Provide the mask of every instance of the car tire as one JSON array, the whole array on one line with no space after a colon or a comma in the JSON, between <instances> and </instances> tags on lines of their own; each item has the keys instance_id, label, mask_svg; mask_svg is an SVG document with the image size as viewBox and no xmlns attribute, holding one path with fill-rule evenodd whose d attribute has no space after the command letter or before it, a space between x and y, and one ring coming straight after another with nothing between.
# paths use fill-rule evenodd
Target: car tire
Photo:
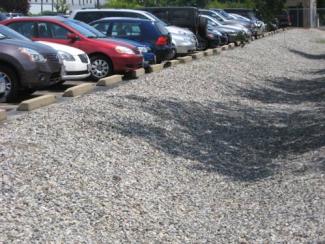
<instances>
[{"instance_id":1,"label":"car tire","mask_svg":"<svg viewBox=\"0 0 325 244\"><path fill-rule=\"evenodd\" d=\"M7 66L1 65L0 66L0 81L1 79L4 83L5 81L5 92L0 98L0 102L11 102L16 101L19 95L20 90L19 89L20 87L18 82L18 78L14 71L14 70Z\"/></svg>"},{"instance_id":2,"label":"car tire","mask_svg":"<svg viewBox=\"0 0 325 244\"><path fill-rule=\"evenodd\" d=\"M90 57L91 67L91 74L90 78L93 80L98 80L102 78L106 77L112 74L113 72L113 67L112 63L110 59L103 55L94 55Z\"/></svg>"},{"instance_id":3,"label":"car tire","mask_svg":"<svg viewBox=\"0 0 325 244\"><path fill-rule=\"evenodd\" d=\"M170 60L173 59L175 59L177 56L177 52L176 47L173 43L172 48L172 52Z\"/></svg>"}]
</instances>

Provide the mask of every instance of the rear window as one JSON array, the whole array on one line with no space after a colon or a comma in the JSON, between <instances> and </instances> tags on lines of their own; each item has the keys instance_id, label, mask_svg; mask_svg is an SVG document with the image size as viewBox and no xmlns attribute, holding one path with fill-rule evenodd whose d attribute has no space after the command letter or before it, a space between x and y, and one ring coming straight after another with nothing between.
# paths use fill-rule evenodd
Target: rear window
<instances>
[{"instance_id":1,"label":"rear window","mask_svg":"<svg viewBox=\"0 0 325 244\"><path fill-rule=\"evenodd\" d=\"M74 19L87 23L89 23L91 22L102 18L105 17L102 12L98 11L92 11L90 12L79 12L75 15Z\"/></svg>"},{"instance_id":2,"label":"rear window","mask_svg":"<svg viewBox=\"0 0 325 244\"><path fill-rule=\"evenodd\" d=\"M116 37L137 37L141 36L141 25L140 23L128 22L115 22L112 26L112 31L111 36Z\"/></svg>"},{"instance_id":3,"label":"rear window","mask_svg":"<svg viewBox=\"0 0 325 244\"><path fill-rule=\"evenodd\" d=\"M157 22L156 21L156 25L159 31L160 32L162 33L160 34L167 35L169 33L164 24L165 23Z\"/></svg>"}]
</instances>

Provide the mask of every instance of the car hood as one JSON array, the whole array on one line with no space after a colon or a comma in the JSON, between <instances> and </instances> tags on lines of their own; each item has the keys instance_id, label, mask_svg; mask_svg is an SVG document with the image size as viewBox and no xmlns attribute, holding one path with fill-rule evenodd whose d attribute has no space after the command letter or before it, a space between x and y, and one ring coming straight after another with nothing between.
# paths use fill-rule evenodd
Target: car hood
<instances>
[{"instance_id":1,"label":"car hood","mask_svg":"<svg viewBox=\"0 0 325 244\"><path fill-rule=\"evenodd\" d=\"M81 50L73 47L72 47L65 45L50 42L42 41L37 41L37 43L40 43L48 46L53 48L54 49L58 51L63 51L75 56L75 55L84 54L86 53Z\"/></svg>"},{"instance_id":2,"label":"car hood","mask_svg":"<svg viewBox=\"0 0 325 244\"><path fill-rule=\"evenodd\" d=\"M0 40L0 43L3 43L8 45L15 46L18 48L29 48L34 50L40 53L46 54L53 53L57 53L57 51L52 48L48 46L43 44L30 41L14 39L2 39L4 40Z\"/></svg>"},{"instance_id":3,"label":"car hood","mask_svg":"<svg viewBox=\"0 0 325 244\"><path fill-rule=\"evenodd\" d=\"M125 42L130 44L136 47L144 47L149 48L148 46L137 41L127 39L119 38L110 38L110 40L117 40L115 41Z\"/></svg>"},{"instance_id":4,"label":"car hood","mask_svg":"<svg viewBox=\"0 0 325 244\"><path fill-rule=\"evenodd\" d=\"M108 38L99 38L97 39L92 39L93 41L98 42L99 45L105 43L112 45L116 45L117 47L117 45L122 46L135 50L137 50L136 46L133 45L127 42L123 39L119 39L118 41L118 39Z\"/></svg>"}]
</instances>

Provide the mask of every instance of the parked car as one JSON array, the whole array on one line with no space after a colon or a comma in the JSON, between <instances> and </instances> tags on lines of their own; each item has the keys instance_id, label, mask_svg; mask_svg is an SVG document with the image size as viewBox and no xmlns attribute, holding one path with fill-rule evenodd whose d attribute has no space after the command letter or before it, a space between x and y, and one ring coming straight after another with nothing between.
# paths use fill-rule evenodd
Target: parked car
<instances>
[{"instance_id":1,"label":"parked car","mask_svg":"<svg viewBox=\"0 0 325 244\"><path fill-rule=\"evenodd\" d=\"M279 24L278 22L280 28L283 28L288 27L292 25L291 20L291 18L288 11L287 10L283 10L277 17L277 18L279 22Z\"/></svg>"},{"instance_id":2,"label":"parked car","mask_svg":"<svg viewBox=\"0 0 325 244\"><path fill-rule=\"evenodd\" d=\"M0 93L2 93L0 100L3 101L12 101L16 100L21 92L52 85L61 81L61 68L62 64L59 58L57 51L45 45L33 42L27 39L13 39L7 34L14 31L4 26L0 25ZM20 35L16 33L18 37Z\"/></svg>"},{"instance_id":3,"label":"parked car","mask_svg":"<svg viewBox=\"0 0 325 244\"><path fill-rule=\"evenodd\" d=\"M88 54L91 62L91 78L96 80L105 77L114 73L127 73L137 69L143 66L143 57L140 52L136 47L125 42L106 38L103 34L92 27L82 22L61 17L21 17L23 18L8 19L2 22L3 24L8 26L29 38L35 41L47 41L71 46L82 50Z\"/></svg>"},{"instance_id":4,"label":"parked car","mask_svg":"<svg viewBox=\"0 0 325 244\"><path fill-rule=\"evenodd\" d=\"M228 41L229 43L238 41L242 42L246 41L246 37L247 39L245 32L239 27L227 25L223 25L218 21L214 18L210 16L206 15L201 15L202 18L206 19L208 24L209 28L214 29L222 33L224 33L227 35Z\"/></svg>"},{"instance_id":5,"label":"parked car","mask_svg":"<svg viewBox=\"0 0 325 244\"><path fill-rule=\"evenodd\" d=\"M63 63L63 66L61 72L61 77L62 81L71 80L75 80L84 79L90 76L90 72L91 68L90 60L87 54L82 50L65 45L55 43L51 42L39 41L38 42L53 48L53 49L57 50L60 57Z\"/></svg>"},{"instance_id":6,"label":"parked car","mask_svg":"<svg viewBox=\"0 0 325 244\"><path fill-rule=\"evenodd\" d=\"M170 59L174 56L173 49L171 42L171 37L167 30L160 22L148 20L134 18L118 17L113 18L104 18L90 23L91 27L92 26L108 37L125 39L139 42L145 45L150 47L151 51L156 55L157 62Z\"/></svg>"},{"instance_id":7,"label":"parked car","mask_svg":"<svg viewBox=\"0 0 325 244\"><path fill-rule=\"evenodd\" d=\"M198 45L198 41L194 33L187 29L182 28L175 26L167 24L152 14L146 11L130 9L84 9L80 10L76 10L71 13L70 18L82 21L88 23L98 20L102 18L113 17L125 17L143 19L159 22L168 30L171 35L172 43L176 51L176 55L185 55L192 52L196 50Z\"/></svg>"}]
</instances>

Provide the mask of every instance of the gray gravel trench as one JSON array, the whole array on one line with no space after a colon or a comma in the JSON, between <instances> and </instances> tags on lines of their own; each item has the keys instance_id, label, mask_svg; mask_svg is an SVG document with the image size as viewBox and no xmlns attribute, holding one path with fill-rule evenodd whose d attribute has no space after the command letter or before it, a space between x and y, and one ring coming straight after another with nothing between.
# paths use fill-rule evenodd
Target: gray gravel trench
<instances>
[{"instance_id":1,"label":"gray gravel trench","mask_svg":"<svg viewBox=\"0 0 325 244\"><path fill-rule=\"evenodd\" d=\"M317 30L292 30L256 41L244 47L151 74L109 90L89 94L21 115L0 125L0 243L24 242L90 243L319 243L325 240L325 46L319 41L325 39L325 33Z\"/></svg>"}]
</instances>

